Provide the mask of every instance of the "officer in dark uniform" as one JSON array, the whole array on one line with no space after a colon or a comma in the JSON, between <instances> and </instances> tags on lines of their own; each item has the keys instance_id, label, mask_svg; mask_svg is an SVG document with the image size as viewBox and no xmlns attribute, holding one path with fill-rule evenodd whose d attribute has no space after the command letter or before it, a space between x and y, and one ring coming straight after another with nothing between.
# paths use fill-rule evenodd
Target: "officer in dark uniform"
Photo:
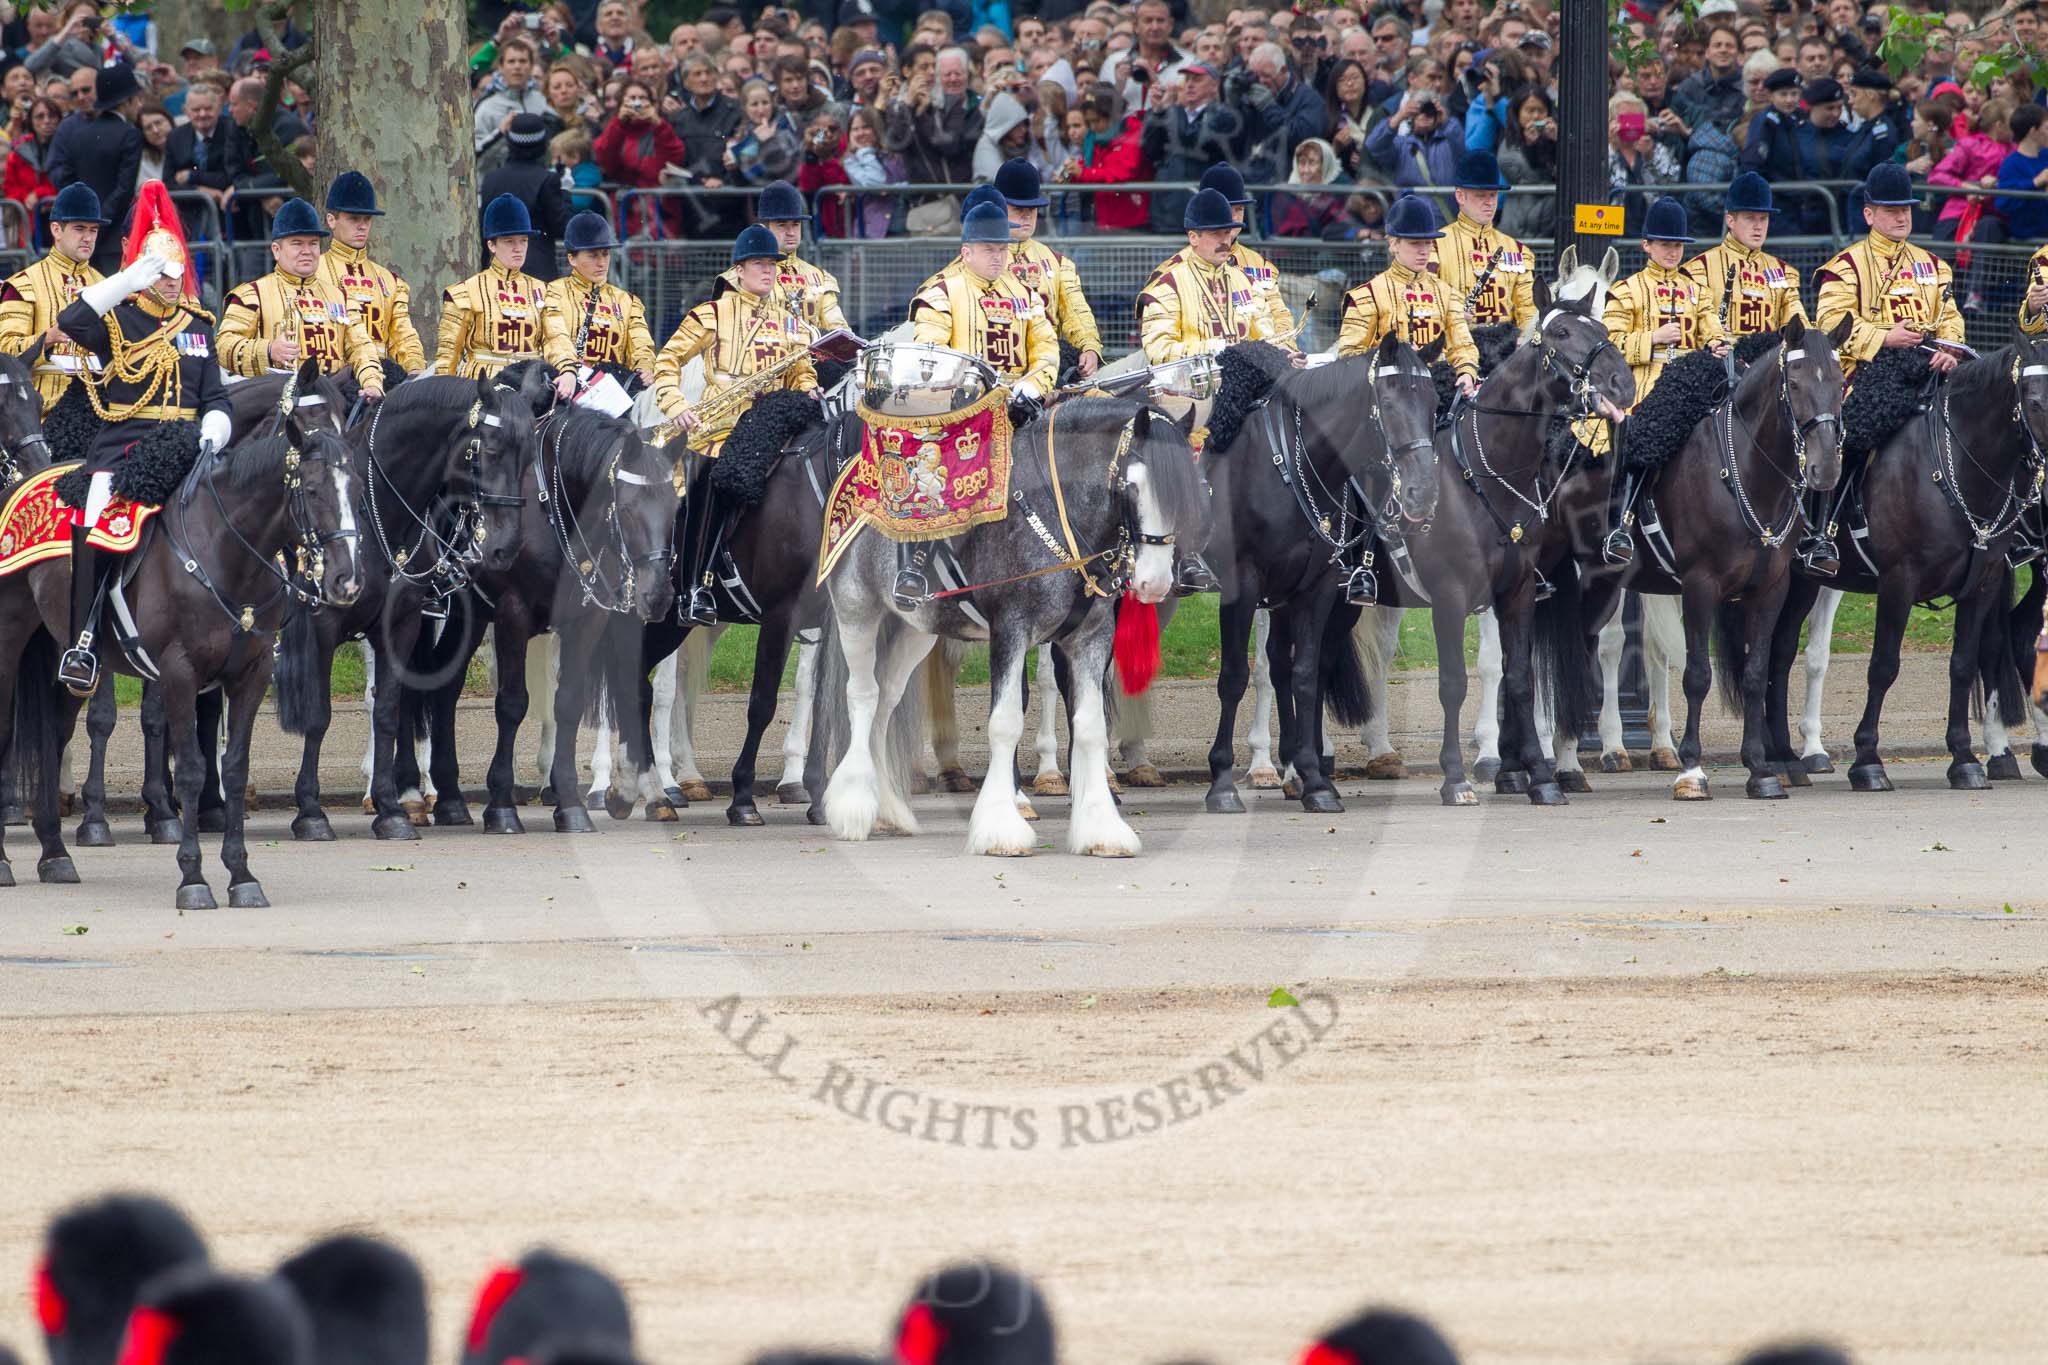
<instances>
[{"instance_id":1,"label":"officer in dark uniform","mask_svg":"<svg viewBox=\"0 0 2048 1365\"><path fill-rule=\"evenodd\" d=\"M99 361L99 370L78 375L101 425L86 461L90 487L72 532L71 646L61 660L57 678L77 696L90 696L99 680L93 628L109 568L86 537L112 495L113 473L131 458L157 458L166 423L198 422L200 459L225 446L232 430L226 392L213 347L213 317L197 304L195 277L177 214L161 181L145 183L123 255L129 264L114 275L88 287L59 315L58 326L81 348Z\"/></svg>"},{"instance_id":2,"label":"officer in dark uniform","mask_svg":"<svg viewBox=\"0 0 2048 1365\"><path fill-rule=\"evenodd\" d=\"M1809 178L1810 171L1803 162L1799 143L1797 109L1800 83L1795 69L1783 68L1770 74L1762 81L1768 105L1752 118L1739 162L1743 169L1757 172L1769 183Z\"/></svg>"},{"instance_id":3,"label":"officer in dark uniform","mask_svg":"<svg viewBox=\"0 0 2048 1365\"><path fill-rule=\"evenodd\" d=\"M525 205L532 223L526 273L544 283L557 277L556 244L563 235L573 210L557 175L547 163L548 123L538 114L519 114L512 119L506 133L507 161L485 176L480 192L480 203L488 205L501 195L511 194Z\"/></svg>"},{"instance_id":4,"label":"officer in dark uniform","mask_svg":"<svg viewBox=\"0 0 2048 1365\"><path fill-rule=\"evenodd\" d=\"M1798 127L1801 159L1811 178L1827 180L1843 178L1844 159L1855 136L1844 122L1844 93L1839 82L1825 76L1806 84L1803 93L1808 112ZM1823 235L1831 229L1825 202L1812 194L1799 196L1798 210L1800 230L1809 235Z\"/></svg>"},{"instance_id":5,"label":"officer in dark uniform","mask_svg":"<svg viewBox=\"0 0 2048 1365\"><path fill-rule=\"evenodd\" d=\"M1908 132L1908 125L1893 101L1895 92L1893 79L1881 68L1864 67L1855 73L1851 82L1850 103L1853 110L1863 120L1846 145L1836 178L1864 180L1875 166L1891 161Z\"/></svg>"}]
</instances>

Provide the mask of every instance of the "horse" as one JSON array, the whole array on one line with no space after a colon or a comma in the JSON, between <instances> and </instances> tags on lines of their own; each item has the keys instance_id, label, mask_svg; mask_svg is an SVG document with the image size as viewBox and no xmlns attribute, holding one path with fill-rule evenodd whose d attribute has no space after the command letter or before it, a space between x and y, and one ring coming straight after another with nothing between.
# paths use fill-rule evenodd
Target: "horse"
<instances>
[{"instance_id":1,"label":"horse","mask_svg":"<svg viewBox=\"0 0 2048 1365\"><path fill-rule=\"evenodd\" d=\"M331 717L331 672L336 649L350 639L371 640L372 830L378 839L416 838L394 780L401 700L399 670L415 651L426 610L462 587L477 564L487 571L509 568L518 543L522 504L521 479L533 456L533 407L545 399L545 384L537 372L517 386L486 378L423 376L396 386L348 436L363 476L357 514L369 541L364 554L365 591L350 608L293 618L281 639L276 681L279 725L303 739L291 830L295 841L332 841L336 836L321 803L319 761Z\"/></svg>"},{"instance_id":2,"label":"horse","mask_svg":"<svg viewBox=\"0 0 2048 1365\"><path fill-rule=\"evenodd\" d=\"M430 722L437 827L474 824L461 788L454 729L456 701L485 624L491 626L495 653L497 743L489 770L484 830L496 834L523 833L513 785L515 742L528 705L525 660L529 640L552 629L560 638L564 670L553 702L557 730L553 772L573 776L578 720L594 702L610 669L601 646L614 619L633 613L646 623L666 617L676 601L673 565L677 499L672 461L659 448L645 444L634 424L564 404L545 413L535 431L534 452L521 474L522 508L514 547L503 567L484 564L464 592L451 599L449 625L420 661L430 675L423 689L399 679ZM557 780L554 828L565 833L594 832L578 783ZM504 370L499 380L523 388L547 368L529 361ZM417 781L417 763L409 745L399 752L397 775L402 784Z\"/></svg>"},{"instance_id":3,"label":"horse","mask_svg":"<svg viewBox=\"0 0 2048 1365\"><path fill-rule=\"evenodd\" d=\"M1066 844L1073 853L1129 857L1141 843L1116 810L1106 781L1107 733L1102 694L1115 634L1126 685L1141 687L1157 664L1156 617L1145 611L1171 592L1176 542L1198 536L1204 520L1205 491L1182 429L1146 405L1123 399L1085 396L1061 399L1016 433L1007 516L966 530L951 543L962 586L906 610L892 601L897 546L879 534L863 534L844 551L828 582L832 608L819 667L807 782L818 783L830 755L843 752L821 794L824 821L839 839L861 841L883 827L914 834L918 827L903 787L912 752L923 740L911 721L916 702L892 718L935 636L989 640L994 699L989 724L991 759L970 820L968 851L1003 856L1029 855L1037 842L1016 804L1015 751L1024 729L1026 655L1040 640L1059 639L1072 662L1073 803Z\"/></svg>"},{"instance_id":4,"label":"horse","mask_svg":"<svg viewBox=\"0 0 2048 1365\"><path fill-rule=\"evenodd\" d=\"M278 432L193 461L116 580L135 624L133 639L102 633L108 666L161 682L168 733L177 743L176 781L181 810L196 815L203 773L195 720L198 690L219 684L228 694L229 744L224 768L226 824L220 857L230 873L229 900L234 907L259 908L269 903L248 865L243 825L251 733L272 668L272 641L289 613L322 601L346 605L361 589L351 451L332 431L306 429L296 412L284 412ZM63 555L0 580L0 726L12 731L33 777L34 831L41 845L37 875L47 883L75 883L79 878L59 828L57 769L82 702L55 681L56 638L68 632L71 565ZM217 904L202 872L196 818L182 821L177 858L183 876L174 901L180 910L212 908ZM285 550L295 554L299 567L289 571L275 562ZM0 849L0 883L12 883ZM158 781L153 766L145 765L146 785Z\"/></svg>"},{"instance_id":5,"label":"horse","mask_svg":"<svg viewBox=\"0 0 2048 1365\"><path fill-rule=\"evenodd\" d=\"M1236 714L1247 684L1254 610L1272 611L1271 666L1280 687L1281 754L1293 767L1303 808L1314 814L1343 810L1321 761L1323 709L1347 727L1364 723L1366 698L1350 631L1356 610L1344 607L1348 556L1364 551L1376 528L1399 521L1417 527L1433 515L1438 502L1437 455L1431 438L1437 397L1430 373L1413 349L1390 333L1372 353L1296 372L1274 348L1248 342L1223 352L1223 389L1209 418L1213 452L1203 460L1215 493L1215 519L1206 560L1221 584L1219 712L1204 808L1213 813L1244 813L1233 779Z\"/></svg>"},{"instance_id":6,"label":"horse","mask_svg":"<svg viewBox=\"0 0 2048 1365\"><path fill-rule=\"evenodd\" d=\"M1808 493L1832 490L1841 474L1840 417L1844 380L1835 349L1847 335L1846 322L1828 337L1795 315L1780 332L1744 337L1727 359L1699 350L1673 360L1621 430L1618 459L1642 477L1627 525L1636 551L1618 573L1601 555L1611 469L1568 490L1551 541L1560 552L1559 594L1538 608L1539 619L1553 612L1597 633L1619 605L1623 589L1681 597L1685 639L1683 682L1688 711L1672 793L1676 800L1710 800L1710 782L1700 763L1699 713L1715 675L1712 652L1718 652L1724 700L1743 715L1742 758L1748 774L1744 792L1753 799L1783 799L1805 769L1776 761L1764 731L1770 641L1789 583ZM1561 674L1550 695L1560 697L1567 681Z\"/></svg>"},{"instance_id":7,"label":"horse","mask_svg":"<svg viewBox=\"0 0 2048 1365\"><path fill-rule=\"evenodd\" d=\"M1900 646L1912 604L1949 597L1955 608L1946 745L1952 757L1945 776L1953 790L1982 790L1990 780L1972 747L1970 704L1975 688L1986 683L2001 716L2018 719L2026 702L2017 664L2025 643L2013 640L2028 604L2009 609L2014 575L2005 558L2026 508L2039 498L2048 458L2040 442L2048 427L2048 340L2025 338L1958 366L1924 395L1924 356L1887 352L1860 368L1843 423L1850 445L1860 445L1861 425L1850 417L1860 396L1904 414L1902 421L1880 423L1881 442L1843 496L1829 528L1842 559L1841 571L1827 586L1878 595L1866 702L1855 733L1855 756L1847 776L1854 791L1879 792L1894 789L1879 753L1879 724L1885 695L1898 675ZM1766 718L1774 761L1805 770L1790 741L1786 700L1799 631L1822 587L1803 574L1788 595L1772 633ZM2039 611L2039 590L2029 594L2034 614Z\"/></svg>"},{"instance_id":8,"label":"horse","mask_svg":"<svg viewBox=\"0 0 2048 1365\"><path fill-rule=\"evenodd\" d=\"M1542 542L1567 468L1557 468L1553 423L1603 415L1615 416L1635 399L1632 373L1600 320L1607 291L1619 269L1619 256L1610 248L1599 268L1579 265L1573 248L1560 257L1558 285L1540 291L1538 322L1532 336L1497 365L1470 401L1454 403L1435 436L1438 457L1456 472L1463 491L1440 498L1435 518L1409 538L1416 583L1399 574L1381 576L1382 603L1429 606L1438 651L1439 698L1443 713L1441 802L1450 806L1476 805L1477 797L1465 775L1458 725L1467 687L1463 639L1465 617L1491 606L1501 629L1505 707L1498 792L1525 792L1534 805L1558 805L1566 800L1536 736L1532 628Z\"/></svg>"}]
</instances>

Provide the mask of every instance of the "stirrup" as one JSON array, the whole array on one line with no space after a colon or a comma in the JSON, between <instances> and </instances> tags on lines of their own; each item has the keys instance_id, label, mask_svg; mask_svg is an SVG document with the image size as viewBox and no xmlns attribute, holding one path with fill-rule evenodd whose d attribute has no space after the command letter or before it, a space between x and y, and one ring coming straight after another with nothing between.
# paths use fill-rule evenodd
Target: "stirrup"
<instances>
[{"instance_id":1,"label":"stirrup","mask_svg":"<svg viewBox=\"0 0 2048 1365\"><path fill-rule=\"evenodd\" d=\"M1795 551L1795 555L1810 573L1823 577L1833 577L1840 569L1840 557L1831 541L1822 536L1810 536L1801 542Z\"/></svg>"},{"instance_id":2,"label":"stirrup","mask_svg":"<svg viewBox=\"0 0 2048 1365\"><path fill-rule=\"evenodd\" d=\"M2040 544L2026 537L2016 537L2009 546L2007 552L2007 560L2010 567L2017 569L2037 559L2043 552Z\"/></svg>"},{"instance_id":3,"label":"stirrup","mask_svg":"<svg viewBox=\"0 0 2048 1365\"><path fill-rule=\"evenodd\" d=\"M1189 557L1180 564L1175 590L1176 596L1184 597L1209 592L1220 591L1220 585L1213 574L1199 557Z\"/></svg>"},{"instance_id":4,"label":"stirrup","mask_svg":"<svg viewBox=\"0 0 2048 1365\"><path fill-rule=\"evenodd\" d=\"M1615 528L1607 535L1602 548L1602 558L1606 563L1616 565L1626 565L1632 562L1634 549L1631 534L1624 524Z\"/></svg>"},{"instance_id":5,"label":"stirrup","mask_svg":"<svg viewBox=\"0 0 2048 1365\"><path fill-rule=\"evenodd\" d=\"M712 626L718 623L715 600L710 587L699 585L691 590L686 611L687 623L697 626Z\"/></svg>"},{"instance_id":6,"label":"stirrup","mask_svg":"<svg viewBox=\"0 0 2048 1365\"><path fill-rule=\"evenodd\" d=\"M1556 594L1556 586L1539 571L1532 571L1535 581L1535 590L1534 601L1538 603L1545 601Z\"/></svg>"},{"instance_id":7,"label":"stirrup","mask_svg":"<svg viewBox=\"0 0 2048 1365\"><path fill-rule=\"evenodd\" d=\"M1347 605L1359 607L1379 606L1376 577L1373 571L1361 565L1352 569L1346 577L1345 592Z\"/></svg>"},{"instance_id":8,"label":"stirrup","mask_svg":"<svg viewBox=\"0 0 2048 1365\"><path fill-rule=\"evenodd\" d=\"M450 612L448 603L449 599L445 597L435 597L424 603L420 610L421 617L426 620L443 621L448 619Z\"/></svg>"},{"instance_id":9,"label":"stirrup","mask_svg":"<svg viewBox=\"0 0 2048 1365\"><path fill-rule=\"evenodd\" d=\"M899 570L892 591L892 599L895 606L902 611L915 611L928 603L930 595L928 583L924 574L916 568L905 567Z\"/></svg>"},{"instance_id":10,"label":"stirrup","mask_svg":"<svg viewBox=\"0 0 2048 1365\"><path fill-rule=\"evenodd\" d=\"M99 674L99 663L92 648L91 635L89 631L76 643L62 655L56 677L75 697L90 698L96 690Z\"/></svg>"}]
</instances>

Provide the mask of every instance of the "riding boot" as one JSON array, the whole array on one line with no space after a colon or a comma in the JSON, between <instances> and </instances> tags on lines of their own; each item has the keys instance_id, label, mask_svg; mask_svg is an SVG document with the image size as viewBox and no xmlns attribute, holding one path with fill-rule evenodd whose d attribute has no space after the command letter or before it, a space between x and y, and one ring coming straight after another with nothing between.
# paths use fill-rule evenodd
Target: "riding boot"
<instances>
[{"instance_id":1,"label":"riding boot","mask_svg":"<svg viewBox=\"0 0 2048 1365\"><path fill-rule=\"evenodd\" d=\"M1220 590L1220 584L1200 556L1188 556L1179 563L1175 593L1182 597Z\"/></svg>"},{"instance_id":2,"label":"riding boot","mask_svg":"<svg viewBox=\"0 0 2048 1365\"><path fill-rule=\"evenodd\" d=\"M722 551L730 520L730 512L722 506L714 506L709 515L711 523L704 538L705 550L703 557L694 564L695 572L686 610L687 623L696 626L714 626L718 621L713 585L715 581L715 563Z\"/></svg>"},{"instance_id":3,"label":"riding boot","mask_svg":"<svg viewBox=\"0 0 2048 1365\"><path fill-rule=\"evenodd\" d=\"M76 697L90 697L96 688L100 666L95 653L94 628L101 592L100 555L88 542L89 529L79 525L71 530L72 592L69 627L72 644L61 658L56 678Z\"/></svg>"},{"instance_id":4,"label":"riding boot","mask_svg":"<svg viewBox=\"0 0 2048 1365\"><path fill-rule=\"evenodd\" d=\"M1795 554L1808 571L1818 577L1833 577L1840 571L1840 558L1833 542L1831 494L1824 492L1808 493L1809 531L1796 548Z\"/></svg>"},{"instance_id":5,"label":"riding boot","mask_svg":"<svg viewBox=\"0 0 2048 1365\"><path fill-rule=\"evenodd\" d=\"M1631 529L1634 521L1633 504L1642 480L1640 471L1634 468L1622 468L1614 477L1614 494L1610 507L1610 528L1602 547L1603 561L1615 565L1626 565L1632 562L1634 549Z\"/></svg>"},{"instance_id":6,"label":"riding boot","mask_svg":"<svg viewBox=\"0 0 2048 1365\"><path fill-rule=\"evenodd\" d=\"M925 542L906 542L897 544L898 571L892 593L893 602L900 611L914 611L925 605L930 596L928 584L924 571L929 558L929 544Z\"/></svg>"}]
</instances>

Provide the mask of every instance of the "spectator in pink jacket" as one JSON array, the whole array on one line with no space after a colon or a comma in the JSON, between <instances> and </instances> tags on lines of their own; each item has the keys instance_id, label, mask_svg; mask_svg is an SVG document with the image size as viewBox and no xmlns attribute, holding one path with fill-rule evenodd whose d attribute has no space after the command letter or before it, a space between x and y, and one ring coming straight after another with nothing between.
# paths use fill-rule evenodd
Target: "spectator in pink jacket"
<instances>
[{"instance_id":1,"label":"spectator in pink jacket","mask_svg":"<svg viewBox=\"0 0 2048 1365\"><path fill-rule=\"evenodd\" d=\"M2004 101L1992 99L1979 106L1973 130L1960 138L1944 157L1925 172L1928 183L1939 186L1992 188L1998 184L1998 167L2013 149L2010 125L2011 107ZM1962 217L1970 196L1945 196L1937 218L1936 237L1951 240L1955 237L1955 222ZM1987 215L1993 212L1988 202L1982 207Z\"/></svg>"}]
</instances>

